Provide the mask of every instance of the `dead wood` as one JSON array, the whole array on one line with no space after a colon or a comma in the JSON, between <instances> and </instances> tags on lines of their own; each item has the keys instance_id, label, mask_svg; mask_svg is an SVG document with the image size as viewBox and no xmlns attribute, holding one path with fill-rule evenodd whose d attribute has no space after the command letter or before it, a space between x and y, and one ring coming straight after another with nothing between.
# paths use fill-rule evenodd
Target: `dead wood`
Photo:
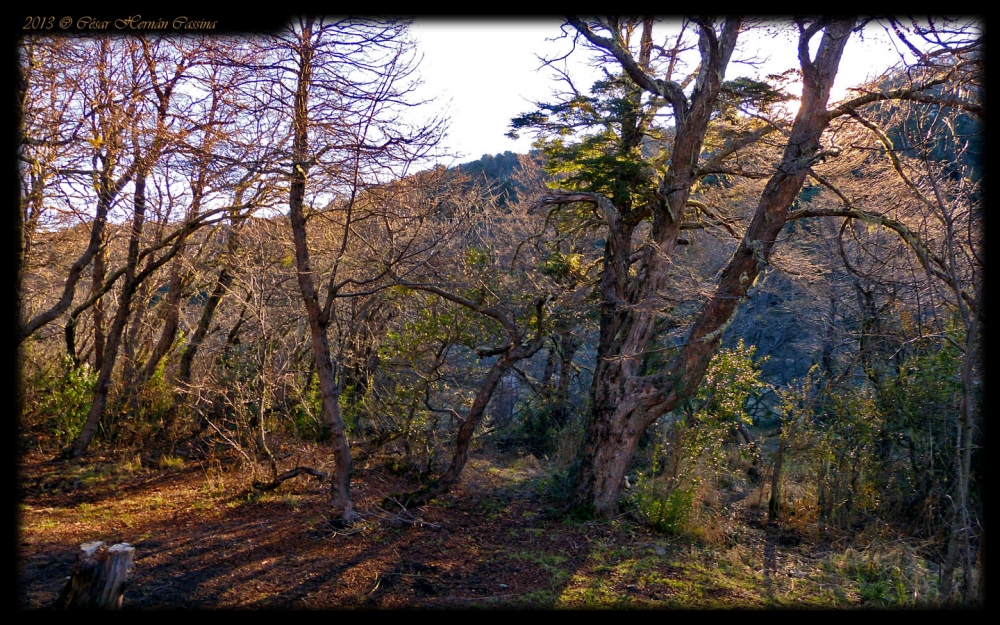
<instances>
[{"instance_id":1,"label":"dead wood","mask_svg":"<svg viewBox=\"0 0 1000 625\"><path fill-rule=\"evenodd\" d=\"M71 576L62 590L54 605L55 609L120 609L122 605L124 590L134 569L133 558L135 549L127 543L121 543L108 547L101 541L81 543Z\"/></svg>"},{"instance_id":2,"label":"dead wood","mask_svg":"<svg viewBox=\"0 0 1000 625\"><path fill-rule=\"evenodd\" d=\"M279 475L272 481L268 483L255 482L253 486L255 490L264 492L273 490L279 487L283 482L298 476L304 473L315 477L321 480L328 478L328 474L319 470L308 467L298 467L284 472Z\"/></svg>"}]
</instances>

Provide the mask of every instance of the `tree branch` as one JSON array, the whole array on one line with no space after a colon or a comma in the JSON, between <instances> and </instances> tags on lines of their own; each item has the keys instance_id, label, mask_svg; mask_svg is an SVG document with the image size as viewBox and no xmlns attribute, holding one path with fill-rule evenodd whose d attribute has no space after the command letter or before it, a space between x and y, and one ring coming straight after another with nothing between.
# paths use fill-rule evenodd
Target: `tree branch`
<instances>
[{"instance_id":1,"label":"tree branch","mask_svg":"<svg viewBox=\"0 0 1000 625\"><path fill-rule=\"evenodd\" d=\"M635 83L650 93L664 98L670 103L673 109L677 123L681 124L686 116L688 103L681 87L672 81L655 79L644 72L632 55L622 44L620 36L616 31L614 39L602 37L593 32L589 25L573 15L567 15L567 21L573 26L589 41L594 45L612 54L619 62Z\"/></svg>"}]
</instances>

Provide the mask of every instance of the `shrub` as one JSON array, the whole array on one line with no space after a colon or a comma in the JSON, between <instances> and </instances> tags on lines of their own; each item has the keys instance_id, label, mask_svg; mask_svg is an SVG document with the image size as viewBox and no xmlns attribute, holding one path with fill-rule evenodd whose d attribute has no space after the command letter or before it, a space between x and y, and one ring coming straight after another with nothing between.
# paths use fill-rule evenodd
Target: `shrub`
<instances>
[{"instance_id":1,"label":"shrub","mask_svg":"<svg viewBox=\"0 0 1000 625\"><path fill-rule=\"evenodd\" d=\"M745 409L748 398L761 386L759 363L753 360L755 347L745 347L741 339L735 348L721 350L713 357L701 386L690 401L661 423L657 433L651 468L640 471L629 501L635 514L645 523L668 534L683 534L700 540L709 536L698 527L708 521L709 512L704 505L720 483L724 482L733 486L745 484L745 469L753 463L744 455L755 453L741 448L736 455L726 448L737 424L751 424Z\"/></svg>"},{"instance_id":2,"label":"shrub","mask_svg":"<svg viewBox=\"0 0 1000 625\"><path fill-rule=\"evenodd\" d=\"M29 383L34 392L34 402L26 403L25 413L30 423L37 423L50 430L61 446L67 444L76 438L83 426L90 407L97 375L86 362L75 367L71 357L63 355L55 369L46 369L37 374Z\"/></svg>"},{"instance_id":3,"label":"shrub","mask_svg":"<svg viewBox=\"0 0 1000 625\"><path fill-rule=\"evenodd\" d=\"M635 486L634 508L642 521L658 530L670 535L676 535L681 534L691 514L694 501L694 489L689 487L674 489L664 496L651 481L642 480Z\"/></svg>"},{"instance_id":4,"label":"shrub","mask_svg":"<svg viewBox=\"0 0 1000 625\"><path fill-rule=\"evenodd\" d=\"M183 458L172 456L162 456L157 463L158 469L171 471L183 469L185 464Z\"/></svg>"},{"instance_id":5,"label":"shrub","mask_svg":"<svg viewBox=\"0 0 1000 625\"><path fill-rule=\"evenodd\" d=\"M834 571L856 584L862 603L870 606L893 607L914 607L934 604L938 597L933 566L912 547L906 544L888 545L875 544L860 552L850 547L842 554L831 556L829 561Z\"/></svg>"}]
</instances>

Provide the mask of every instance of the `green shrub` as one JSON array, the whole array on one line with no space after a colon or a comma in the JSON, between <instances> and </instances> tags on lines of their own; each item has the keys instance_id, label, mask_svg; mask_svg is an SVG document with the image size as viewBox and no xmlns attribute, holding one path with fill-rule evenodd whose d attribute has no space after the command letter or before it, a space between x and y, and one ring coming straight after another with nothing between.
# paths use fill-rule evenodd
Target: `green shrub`
<instances>
[{"instance_id":1,"label":"green shrub","mask_svg":"<svg viewBox=\"0 0 1000 625\"><path fill-rule=\"evenodd\" d=\"M701 385L693 397L662 421L656 433L651 467L638 472L637 482L630 496L631 509L645 523L668 534L685 534L692 537L700 536L697 525L710 517L710 511L703 509L707 494L715 491L720 483L743 484L746 467L752 465L752 459L743 455L754 453L743 448L734 454L727 450L734 430L739 424L750 424L751 420L745 409L748 398L761 387L759 362L753 360L755 347L745 347L741 339L735 348L720 350L711 361Z\"/></svg>"},{"instance_id":2,"label":"green shrub","mask_svg":"<svg viewBox=\"0 0 1000 625\"><path fill-rule=\"evenodd\" d=\"M324 440L326 434L321 392L319 384L318 376L314 376L309 386L305 388L298 400L290 412L291 419L288 421L293 433L304 440L319 441Z\"/></svg>"},{"instance_id":3,"label":"green shrub","mask_svg":"<svg viewBox=\"0 0 1000 625\"><path fill-rule=\"evenodd\" d=\"M911 607L933 604L937 597L936 578L928 566L928 562L911 547L905 545L871 547L861 552L849 548L845 553L831 557L830 562L839 573L856 584L862 603L871 606L894 607Z\"/></svg>"},{"instance_id":4,"label":"green shrub","mask_svg":"<svg viewBox=\"0 0 1000 625\"><path fill-rule=\"evenodd\" d=\"M817 486L819 515L822 521L846 528L875 519L908 520L918 536L944 535L951 507L948 497L954 488L955 417L960 413L961 391L961 353L955 345L965 340L956 333L952 343L929 337L911 342L897 364L882 364L881 360L867 367L867 376L862 385L848 381L827 390L816 404L814 412L804 423L811 432L815 445L808 451Z\"/></svg>"},{"instance_id":5,"label":"green shrub","mask_svg":"<svg viewBox=\"0 0 1000 625\"><path fill-rule=\"evenodd\" d=\"M30 384L34 392L36 402L34 406L26 406L26 413L32 413L33 421L44 425L54 435L61 445L67 444L76 438L82 428L91 405L93 392L97 375L86 362L77 367L68 356L63 356L56 368L41 372Z\"/></svg>"},{"instance_id":6,"label":"green shrub","mask_svg":"<svg viewBox=\"0 0 1000 625\"><path fill-rule=\"evenodd\" d=\"M674 489L665 494L653 482L641 479L635 488L635 493L633 497L634 509L643 522L656 529L670 535L682 534L686 523L692 515L694 500L694 488L690 487Z\"/></svg>"}]
</instances>

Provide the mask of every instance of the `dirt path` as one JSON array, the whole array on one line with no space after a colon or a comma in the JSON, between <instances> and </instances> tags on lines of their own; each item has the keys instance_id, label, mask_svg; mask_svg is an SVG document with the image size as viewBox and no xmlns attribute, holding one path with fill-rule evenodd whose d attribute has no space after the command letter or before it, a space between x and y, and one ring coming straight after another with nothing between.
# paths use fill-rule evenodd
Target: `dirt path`
<instances>
[{"instance_id":1,"label":"dirt path","mask_svg":"<svg viewBox=\"0 0 1000 625\"><path fill-rule=\"evenodd\" d=\"M22 464L22 486L19 593L25 608L43 608L55 599L79 543L91 540L132 543L136 549L136 572L123 604L126 609L261 607L289 608L406 607L749 607L851 604L850 597L824 581L819 569L803 574L805 558L794 548L767 541L763 530L744 527L729 545L708 549L672 541L630 521L578 522L557 518L543 494L545 474L534 459L472 459L458 489L417 513L418 522L402 522L377 507L385 495L414 485L381 467L359 467L351 486L366 520L348 530L334 530L325 516L325 485L300 477L254 500L239 494L240 477L221 467L189 462L164 469L145 469L120 463L53 464L31 455Z\"/></svg>"}]
</instances>

